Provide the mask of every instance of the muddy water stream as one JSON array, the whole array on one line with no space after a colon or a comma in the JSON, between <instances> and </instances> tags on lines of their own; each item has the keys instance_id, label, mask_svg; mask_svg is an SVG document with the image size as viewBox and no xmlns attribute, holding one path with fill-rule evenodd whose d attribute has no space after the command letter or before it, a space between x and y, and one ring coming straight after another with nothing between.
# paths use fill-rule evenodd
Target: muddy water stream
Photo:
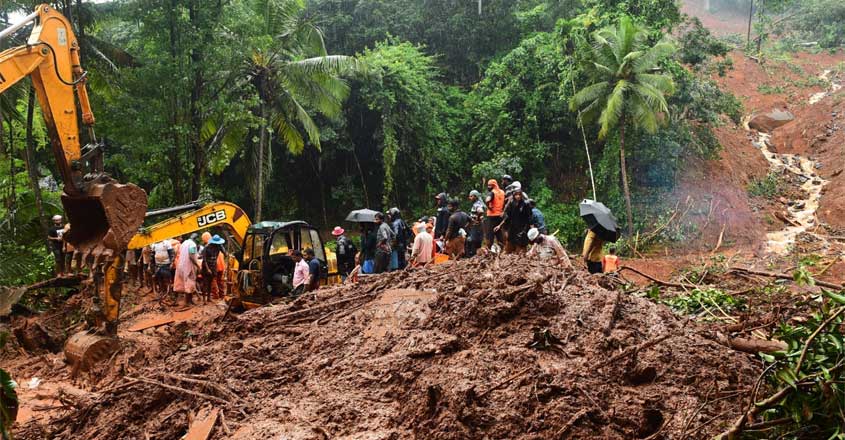
<instances>
[{"instance_id":1,"label":"muddy water stream","mask_svg":"<svg viewBox=\"0 0 845 440\"><path fill-rule=\"evenodd\" d=\"M771 152L771 135L767 133L758 133L754 146L760 149L766 159L770 164L770 172L781 177L792 173L800 184L800 189L806 197L799 200L790 201L786 213L787 222L791 224L781 230L767 233L767 252L781 255L788 254L798 235L816 227L818 222L816 215L824 186L829 182L816 173L817 165L814 161L795 154L784 154ZM841 85L830 80L831 70L825 70L818 78L831 82L829 89L823 92L816 93L809 98L809 103L812 105L841 89ZM746 120L745 129L749 129Z\"/></svg>"}]
</instances>

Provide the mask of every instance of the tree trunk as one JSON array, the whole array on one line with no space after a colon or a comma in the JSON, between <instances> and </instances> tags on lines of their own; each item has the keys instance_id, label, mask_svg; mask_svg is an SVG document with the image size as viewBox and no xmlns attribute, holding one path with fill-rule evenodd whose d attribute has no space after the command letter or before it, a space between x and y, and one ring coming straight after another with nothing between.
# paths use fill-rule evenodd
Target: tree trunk
<instances>
[{"instance_id":1,"label":"tree trunk","mask_svg":"<svg viewBox=\"0 0 845 440\"><path fill-rule=\"evenodd\" d=\"M172 183L172 194L176 203L183 203L187 201L185 195L182 176L184 172L182 168L181 159L182 140L178 132L178 128L181 122L180 113L181 106L179 99L179 95L175 94L170 99L170 133L172 144L172 149L169 162L171 166L170 178ZM178 56L178 40L179 34L176 21L176 14L177 4L176 0L171 0L170 5L170 9L172 13L168 14L169 32L169 53L172 61L176 63Z\"/></svg>"},{"instance_id":2,"label":"tree trunk","mask_svg":"<svg viewBox=\"0 0 845 440\"><path fill-rule=\"evenodd\" d=\"M30 182L31 189L33 192L36 208L43 237L47 237L49 230L49 226L43 208L42 195L38 180L39 178L37 166L35 159L35 145L33 130L35 99L34 89L30 86L29 90L26 121L26 131L25 162ZM50 242L45 241L49 252L50 250Z\"/></svg>"},{"instance_id":3,"label":"tree trunk","mask_svg":"<svg viewBox=\"0 0 845 440\"><path fill-rule=\"evenodd\" d=\"M259 145L256 153L257 157L256 169L257 174L256 183L254 205L255 221L259 223L262 219L262 211L265 181L264 171L265 167L264 163L265 157L265 148L267 148L268 135L267 130L267 104L262 100L260 107L260 114L261 120L260 124Z\"/></svg>"},{"instance_id":4,"label":"tree trunk","mask_svg":"<svg viewBox=\"0 0 845 440\"><path fill-rule=\"evenodd\" d=\"M7 118L7 120L9 131L9 136L8 140L7 151L9 158L9 174L10 178L9 197L6 208L10 213L12 229L14 232L15 225L14 216L14 210L16 198L16 170L14 164L14 143L13 122L11 116Z\"/></svg>"},{"instance_id":5,"label":"tree trunk","mask_svg":"<svg viewBox=\"0 0 845 440\"><path fill-rule=\"evenodd\" d=\"M365 177L357 154L355 145L353 143L352 150L352 154L359 172L360 178L361 178L362 188L365 200L365 208L369 208L369 200Z\"/></svg>"},{"instance_id":6,"label":"tree trunk","mask_svg":"<svg viewBox=\"0 0 845 440\"><path fill-rule=\"evenodd\" d=\"M631 198L627 173L625 151L625 121L623 117L620 122L620 167L626 208L627 232L629 237L633 237L633 222Z\"/></svg>"},{"instance_id":7,"label":"tree trunk","mask_svg":"<svg viewBox=\"0 0 845 440\"><path fill-rule=\"evenodd\" d=\"M202 65L204 58L204 45L208 43L206 33L201 42L190 51L190 67L193 83L191 90L190 102L189 107L190 111L189 118L190 122L189 149L192 155L193 162L192 177L190 187L192 200L197 200L204 179L206 156L200 137L203 121L200 106L200 101L203 95L205 87L205 82ZM189 5L189 17L192 30L199 30L203 24L210 26L212 23L200 23L200 7L196 1L191 1Z\"/></svg>"}]
</instances>

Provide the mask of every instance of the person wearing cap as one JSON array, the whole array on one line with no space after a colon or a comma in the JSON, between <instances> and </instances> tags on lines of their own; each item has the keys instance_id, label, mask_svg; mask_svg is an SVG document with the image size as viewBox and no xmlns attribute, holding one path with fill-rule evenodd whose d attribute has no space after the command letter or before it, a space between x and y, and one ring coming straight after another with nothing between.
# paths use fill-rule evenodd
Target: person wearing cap
<instances>
[{"instance_id":1,"label":"person wearing cap","mask_svg":"<svg viewBox=\"0 0 845 440\"><path fill-rule=\"evenodd\" d=\"M221 297L219 289L216 280L218 273L218 258L222 250L222 245L226 242L218 235L210 236L202 252L202 262L201 266L202 280L202 292L206 300L217 299Z\"/></svg>"},{"instance_id":2,"label":"person wearing cap","mask_svg":"<svg viewBox=\"0 0 845 440\"><path fill-rule=\"evenodd\" d=\"M335 238L336 242L336 250L338 269L343 280L345 280L347 276L355 267L355 255L357 250L352 242L345 234L345 230L339 226L333 228L332 234Z\"/></svg>"},{"instance_id":3,"label":"person wearing cap","mask_svg":"<svg viewBox=\"0 0 845 440\"><path fill-rule=\"evenodd\" d=\"M543 234L536 228L530 228L527 234L529 241L532 245L527 255L530 256L536 256L546 260L555 258L561 266L568 268L572 268L571 262L565 250L558 240L554 236Z\"/></svg>"},{"instance_id":4,"label":"person wearing cap","mask_svg":"<svg viewBox=\"0 0 845 440\"><path fill-rule=\"evenodd\" d=\"M506 228L507 234L507 242L505 248L506 253L521 253L525 252L529 243L527 233L530 225L531 215L531 210L525 201L520 187L514 190L511 201L507 204L503 215L502 222L495 230L497 233L502 227Z\"/></svg>"},{"instance_id":5,"label":"person wearing cap","mask_svg":"<svg viewBox=\"0 0 845 440\"><path fill-rule=\"evenodd\" d=\"M412 266L416 267L423 266L429 263L433 260L434 250L433 246L434 246L433 238L427 230L427 226L424 222L416 226L416 236L412 247L411 262Z\"/></svg>"},{"instance_id":6,"label":"person wearing cap","mask_svg":"<svg viewBox=\"0 0 845 440\"><path fill-rule=\"evenodd\" d=\"M65 261L63 236L65 231L62 222L63 219L61 215L54 215L52 218L53 225L48 229L48 238L55 261L55 272L56 276L64 275L65 265Z\"/></svg>"},{"instance_id":7,"label":"person wearing cap","mask_svg":"<svg viewBox=\"0 0 845 440\"><path fill-rule=\"evenodd\" d=\"M488 208L486 206L482 198L482 196L480 192L476 190L471 190L468 196L468 200L472 203L471 207L470 212L473 213L479 210L484 211Z\"/></svg>"},{"instance_id":8,"label":"person wearing cap","mask_svg":"<svg viewBox=\"0 0 845 440\"><path fill-rule=\"evenodd\" d=\"M185 304L194 304L193 299L193 295L197 290L197 274L201 267L199 261L197 244L195 240L200 237L195 233L181 243L177 257L173 291L177 294L184 294Z\"/></svg>"}]
</instances>

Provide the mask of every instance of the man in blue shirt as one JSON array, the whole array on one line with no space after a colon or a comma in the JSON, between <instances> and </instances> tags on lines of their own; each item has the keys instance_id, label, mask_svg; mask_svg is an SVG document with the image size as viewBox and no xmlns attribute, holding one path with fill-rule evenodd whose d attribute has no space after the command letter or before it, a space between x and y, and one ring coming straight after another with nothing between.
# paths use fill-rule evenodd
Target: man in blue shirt
<instances>
[{"instance_id":1,"label":"man in blue shirt","mask_svg":"<svg viewBox=\"0 0 845 440\"><path fill-rule=\"evenodd\" d=\"M544 235L548 234L548 232L544 216L542 212L536 207L536 201L532 199L528 201L531 209L531 227L537 228L540 233Z\"/></svg>"},{"instance_id":2,"label":"man in blue shirt","mask_svg":"<svg viewBox=\"0 0 845 440\"><path fill-rule=\"evenodd\" d=\"M305 259L308 263L309 273L309 279L306 286L306 291L312 291L319 288L320 278L320 273L321 269L319 260L315 258L314 250L310 248L306 248L303 253Z\"/></svg>"}]
</instances>

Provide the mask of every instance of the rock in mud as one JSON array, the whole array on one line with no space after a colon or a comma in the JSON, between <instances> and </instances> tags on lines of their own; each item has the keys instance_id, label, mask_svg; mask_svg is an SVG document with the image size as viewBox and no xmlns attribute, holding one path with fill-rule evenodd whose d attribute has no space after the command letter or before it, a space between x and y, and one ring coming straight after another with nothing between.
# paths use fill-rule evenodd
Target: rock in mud
<instances>
[{"instance_id":1,"label":"rock in mud","mask_svg":"<svg viewBox=\"0 0 845 440\"><path fill-rule=\"evenodd\" d=\"M787 110L783 109L773 109L764 113L753 114L749 122L749 128L762 132L769 133L775 129L795 119L795 116Z\"/></svg>"}]
</instances>

